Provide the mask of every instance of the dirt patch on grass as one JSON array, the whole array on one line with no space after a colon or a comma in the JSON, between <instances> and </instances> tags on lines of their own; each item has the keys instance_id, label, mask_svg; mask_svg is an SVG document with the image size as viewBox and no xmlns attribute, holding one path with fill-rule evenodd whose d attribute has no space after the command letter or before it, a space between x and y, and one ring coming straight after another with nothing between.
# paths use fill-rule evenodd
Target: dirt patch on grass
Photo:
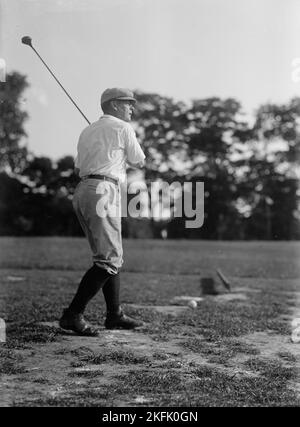
<instances>
[{"instance_id":1,"label":"dirt patch on grass","mask_svg":"<svg viewBox=\"0 0 300 427\"><path fill-rule=\"evenodd\" d=\"M146 366L151 367L152 363L156 364L157 361L163 363L164 356L179 354L182 350L174 343L156 343L148 336L141 333L128 331L108 331L103 328L101 337L95 338L78 337L70 333L59 335L56 342L31 345L30 350L26 348L15 351L18 355L18 369L22 369L19 375L16 365L8 374L3 372L0 388L0 406L6 406L17 405L61 396L65 397L78 391L88 385L89 389L107 389L115 377L125 373L132 369L139 369ZM36 326L39 328L50 328L59 330L56 323L45 322Z\"/></svg>"},{"instance_id":2,"label":"dirt patch on grass","mask_svg":"<svg viewBox=\"0 0 300 427\"><path fill-rule=\"evenodd\" d=\"M270 331L268 332L257 332L240 338L241 342L255 346L259 350L261 359L267 362L271 360L280 364L283 368L287 368L293 370L293 378L288 378L289 388L294 391L300 399L300 343L296 344L291 341L291 336L283 336ZM232 361L238 365L245 362L237 357ZM276 377L276 371L274 368L274 374Z\"/></svg>"},{"instance_id":3,"label":"dirt patch on grass","mask_svg":"<svg viewBox=\"0 0 300 427\"><path fill-rule=\"evenodd\" d=\"M230 382L253 381L260 380L265 373L261 366L262 360L266 361L277 360L282 373L282 368L299 367L299 349L282 336L274 333L259 332L223 342L209 343L201 336L190 337L188 346L185 336L169 335L168 341L161 341L142 331L109 331L102 329L100 338L79 337L69 333L62 333L55 322L43 322L36 326L40 334L43 327L47 331L57 332L55 341L30 344L30 348L19 348L11 358L17 358L18 369L2 375L0 389L0 406L73 406L87 404L91 406L109 405L114 406L145 406L157 403L154 393L146 380L156 382L163 388L170 380L172 387L176 382L179 392L177 398L199 383L199 372L206 368L207 381L218 372L220 377ZM127 393L126 384L129 378L136 381L131 393ZM298 391L296 379L287 378L292 391ZM161 398L169 399L163 392Z\"/></svg>"}]
</instances>

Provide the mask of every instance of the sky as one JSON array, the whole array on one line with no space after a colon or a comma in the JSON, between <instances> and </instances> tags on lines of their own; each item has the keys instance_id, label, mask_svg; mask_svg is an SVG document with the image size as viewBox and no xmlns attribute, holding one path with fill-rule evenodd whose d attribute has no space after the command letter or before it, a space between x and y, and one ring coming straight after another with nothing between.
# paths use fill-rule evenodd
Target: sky
<instances>
[{"instance_id":1,"label":"sky","mask_svg":"<svg viewBox=\"0 0 300 427\"><path fill-rule=\"evenodd\" d=\"M187 102L212 96L233 97L240 101L247 116L251 117L258 106L266 102L285 103L295 96L300 96L300 80L292 77L300 62L300 13L300 0L0 0L0 60L5 60L7 72L17 71L26 75L30 87L23 93L22 106L30 115L25 127L28 135L26 142L30 151L37 155L47 155L55 160L65 155L75 155L78 136L87 123L71 103L30 47L20 44L23 35L31 36L35 48L47 63L90 121L96 121L102 113L99 102L101 94L107 87L124 87L145 92L153 92Z\"/></svg>"}]
</instances>

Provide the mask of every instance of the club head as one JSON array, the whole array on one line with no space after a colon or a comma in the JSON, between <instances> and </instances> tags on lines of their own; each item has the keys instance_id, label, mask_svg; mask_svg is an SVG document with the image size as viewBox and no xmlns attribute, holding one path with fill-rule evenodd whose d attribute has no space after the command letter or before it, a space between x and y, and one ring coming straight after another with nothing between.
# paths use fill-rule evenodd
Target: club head
<instances>
[{"instance_id":1,"label":"club head","mask_svg":"<svg viewBox=\"0 0 300 427\"><path fill-rule=\"evenodd\" d=\"M32 47L32 41L31 37L27 36L23 36L21 40L23 44L28 45Z\"/></svg>"},{"instance_id":2,"label":"club head","mask_svg":"<svg viewBox=\"0 0 300 427\"><path fill-rule=\"evenodd\" d=\"M231 290L231 285L229 281L224 275L220 269L217 269L217 274L225 288L229 291Z\"/></svg>"}]
</instances>

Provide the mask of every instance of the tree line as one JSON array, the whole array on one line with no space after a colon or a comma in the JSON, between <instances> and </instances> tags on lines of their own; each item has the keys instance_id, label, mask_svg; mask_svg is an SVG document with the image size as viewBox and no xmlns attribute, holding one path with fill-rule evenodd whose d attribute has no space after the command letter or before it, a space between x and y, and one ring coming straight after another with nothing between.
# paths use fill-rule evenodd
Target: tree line
<instances>
[{"instance_id":1,"label":"tree line","mask_svg":"<svg viewBox=\"0 0 300 427\"><path fill-rule=\"evenodd\" d=\"M186 229L185 218L168 217L160 220L148 218L123 218L123 232L125 237L149 237L192 238L226 240L238 239L291 240L300 238L299 192L300 112L300 98L294 98L284 105L266 104L257 108L251 124L243 113L242 105L234 98L222 99L215 97L193 100L188 104L154 93L136 92L137 104L133 125L146 156L144 179L148 186L153 181L178 182L204 182L205 196L205 214L204 225L198 229ZM0 84L0 235L59 235L76 236L82 233L72 208L72 196L79 179L74 173L74 160L72 156L66 156L55 162L51 158L34 156L23 142L25 138L24 124L28 116L21 106L21 95L28 86L25 76L14 71L8 75L5 83Z\"/></svg>"}]
</instances>

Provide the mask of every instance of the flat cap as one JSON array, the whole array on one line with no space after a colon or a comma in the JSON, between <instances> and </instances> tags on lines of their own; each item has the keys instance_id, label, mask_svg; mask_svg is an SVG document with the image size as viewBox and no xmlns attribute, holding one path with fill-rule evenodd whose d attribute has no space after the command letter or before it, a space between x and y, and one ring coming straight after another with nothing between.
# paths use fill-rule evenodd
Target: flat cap
<instances>
[{"instance_id":1,"label":"flat cap","mask_svg":"<svg viewBox=\"0 0 300 427\"><path fill-rule=\"evenodd\" d=\"M131 101L136 102L133 92L128 89L122 88L108 88L102 93L101 98L101 105L105 103L106 102L117 99L123 100L127 100Z\"/></svg>"}]
</instances>

